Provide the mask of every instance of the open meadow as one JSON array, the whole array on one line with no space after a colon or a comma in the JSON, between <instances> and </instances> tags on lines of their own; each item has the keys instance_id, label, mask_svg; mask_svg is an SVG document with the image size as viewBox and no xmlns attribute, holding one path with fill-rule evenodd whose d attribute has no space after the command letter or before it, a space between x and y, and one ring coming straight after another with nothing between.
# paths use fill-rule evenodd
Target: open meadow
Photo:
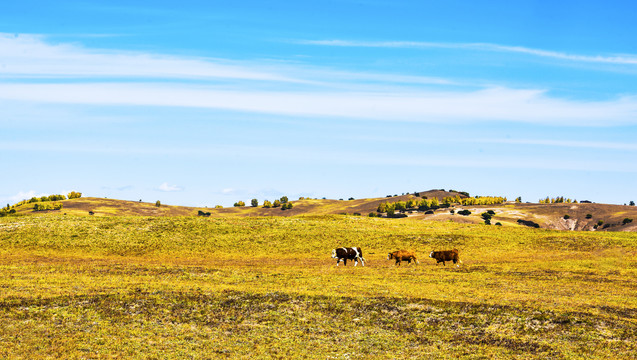
<instances>
[{"instance_id":1,"label":"open meadow","mask_svg":"<svg viewBox=\"0 0 637 360\"><path fill-rule=\"evenodd\" d=\"M134 358L154 359L281 358L339 359L440 358L634 359L637 354L637 233L624 232L581 232L422 221L410 219L384 219L341 215L278 217L228 218L176 217L95 217L48 214L0 218L0 359L71 359ZM367 261L366 267L340 266L329 256L333 247L360 246ZM463 266L439 265L427 257L430 251L459 248ZM385 258L388 252L404 248L417 250L421 264L396 266Z\"/></svg>"}]
</instances>

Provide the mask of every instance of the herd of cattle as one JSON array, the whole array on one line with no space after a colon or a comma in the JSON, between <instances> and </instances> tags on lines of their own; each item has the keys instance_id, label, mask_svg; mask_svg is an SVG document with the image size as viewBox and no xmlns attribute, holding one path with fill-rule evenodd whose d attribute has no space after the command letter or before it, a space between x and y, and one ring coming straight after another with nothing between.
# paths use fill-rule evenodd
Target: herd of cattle
<instances>
[{"instance_id":1,"label":"herd of cattle","mask_svg":"<svg viewBox=\"0 0 637 360\"><path fill-rule=\"evenodd\" d=\"M345 266L346 266L348 260L354 260L354 266L357 266L359 261L363 267L365 262L361 248L357 247L344 247L342 248L337 248L332 250L332 258L337 259L337 267L342 260ZM459 258L459 251L455 248L451 250L439 251L432 251L428 257L432 258L436 260L436 265L441 262L442 262L445 267L445 261L451 261L459 267L460 263L462 263ZM416 264L420 263L417 258L414 251L398 250L399 251L390 252L387 257L387 260L395 259L395 265L400 265L402 261L406 261L410 265L412 261Z\"/></svg>"}]
</instances>

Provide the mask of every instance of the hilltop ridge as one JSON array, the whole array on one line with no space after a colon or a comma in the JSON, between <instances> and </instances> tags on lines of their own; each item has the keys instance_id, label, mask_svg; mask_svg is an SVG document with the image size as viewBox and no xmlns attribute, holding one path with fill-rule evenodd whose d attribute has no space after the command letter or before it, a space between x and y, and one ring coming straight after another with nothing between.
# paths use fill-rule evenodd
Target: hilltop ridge
<instances>
[{"instance_id":1,"label":"hilltop ridge","mask_svg":"<svg viewBox=\"0 0 637 360\"><path fill-rule=\"evenodd\" d=\"M272 208L264 208L263 205L216 208L180 206L152 203L148 202L86 197L57 201L62 204L62 209L58 210L35 211L32 202L16 206L16 216L59 214L78 216L198 216L202 215L211 217L282 216L352 215L365 216L372 214L384 217L388 215L376 213L380 204L434 199L441 201L445 198L450 197L465 199L469 197L469 193L450 190L435 189L427 191L373 198L343 200L302 198L290 201L293 205L292 209ZM504 202L500 204L484 205L468 205L452 204L448 206L426 211L413 208L399 212L399 217L417 220L446 221L475 224L484 223L485 219L482 214L489 210L493 213L490 219L490 224L506 226L533 226L546 229L589 231L637 231L637 213L637 207L633 206L586 203L563 203L551 204ZM471 213L467 215L458 214L463 211Z\"/></svg>"}]
</instances>

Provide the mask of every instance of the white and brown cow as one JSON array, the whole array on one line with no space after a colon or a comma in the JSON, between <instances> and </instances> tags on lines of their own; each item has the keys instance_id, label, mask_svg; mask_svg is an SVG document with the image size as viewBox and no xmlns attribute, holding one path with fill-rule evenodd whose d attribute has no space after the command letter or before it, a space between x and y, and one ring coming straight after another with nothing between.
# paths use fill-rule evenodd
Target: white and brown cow
<instances>
[{"instance_id":1,"label":"white and brown cow","mask_svg":"<svg viewBox=\"0 0 637 360\"><path fill-rule=\"evenodd\" d=\"M337 248L332 250L332 258L337 258L337 267L342 260L346 267L347 260L355 260L355 266L357 266L359 260L363 267L365 259L363 257L362 250L358 247L350 247L348 248Z\"/></svg>"},{"instance_id":2,"label":"white and brown cow","mask_svg":"<svg viewBox=\"0 0 637 360\"><path fill-rule=\"evenodd\" d=\"M432 251L429 257L434 259L437 261L436 265L441 262L442 262L444 266L446 261L451 261L459 267L459 263L463 263L459 258L459 253L458 249L454 249L450 250L440 251Z\"/></svg>"}]
</instances>

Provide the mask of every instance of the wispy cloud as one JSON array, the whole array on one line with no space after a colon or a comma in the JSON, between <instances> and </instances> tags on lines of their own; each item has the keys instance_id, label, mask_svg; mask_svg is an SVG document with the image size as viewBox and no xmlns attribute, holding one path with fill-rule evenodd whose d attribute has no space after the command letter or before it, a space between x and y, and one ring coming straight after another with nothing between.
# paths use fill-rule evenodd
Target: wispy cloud
<instances>
[{"instance_id":1,"label":"wispy cloud","mask_svg":"<svg viewBox=\"0 0 637 360\"><path fill-rule=\"evenodd\" d=\"M179 186L175 185L170 185L169 183L165 182L164 181L157 189L157 190L165 192L174 192L183 191L183 188Z\"/></svg>"},{"instance_id":2,"label":"wispy cloud","mask_svg":"<svg viewBox=\"0 0 637 360\"><path fill-rule=\"evenodd\" d=\"M463 123L498 121L577 126L603 126L637 124L637 97L624 97L603 101L580 101L552 98L543 91L531 89L490 88L476 91L422 91L405 89L401 92L382 93L376 92L336 92L314 91L299 92L238 90L230 91L219 89L213 86L159 83L148 84L112 83L72 83L68 84L0 84L0 99L35 102L45 102L65 104L109 105L166 106L218 109L285 115L321 117L339 117L391 121L406 121L436 123L458 122Z\"/></svg>"},{"instance_id":3,"label":"wispy cloud","mask_svg":"<svg viewBox=\"0 0 637 360\"><path fill-rule=\"evenodd\" d=\"M6 77L120 77L177 79L231 79L265 81L296 82L300 80L285 77L275 73L257 70L242 66L237 62L224 61L219 59L189 58L166 55L102 50L92 50L69 44L52 44L45 42L45 37L34 35L12 35L0 33L0 75Z\"/></svg>"},{"instance_id":4,"label":"wispy cloud","mask_svg":"<svg viewBox=\"0 0 637 360\"><path fill-rule=\"evenodd\" d=\"M21 191L14 195L6 196L5 197L0 199L3 203L6 201L10 203L10 204L14 204L18 202L26 199L30 199L34 197L39 197L51 194L48 194L40 193L34 190L30 190L25 192Z\"/></svg>"},{"instance_id":5,"label":"wispy cloud","mask_svg":"<svg viewBox=\"0 0 637 360\"><path fill-rule=\"evenodd\" d=\"M609 150L632 151L637 151L637 144L633 143L610 142L588 141L551 140L535 139L475 139L474 142L481 143L516 145L534 145L573 148L596 149Z\"/></svg>"},{"instance_id":6,"label":"wispy cloud","mask_svg":"<svg viewBox=\"0 0 637 360\"><path fill-rule=\"evenodd\" d=\"M433 42L391 41L361 41L339 40L300 40L294 42L300 44L345 47L362 47L385 48L433 48L456 49L518 53L542 57L579 62L633 65L637 65L637 55L630 54L624 55L587 55L577 54L518 46L512 46L488 43L455 43Z\"/></svg>"},{"instance_id":7,"label":"wispy cloud","mask_svg":"<svg viewBox=\"0 0 637 360\"><path fill-rule=\"evenodd\" d=\"M46 43L40 36L0 34L0 75L14 80L0 84L0 103L5 114L21 114L33 104L108 106L139 106L199 108L292 116L344 118L385 121L400 121L434 123L478 123L488 121L577 126L637 125L637 96L626 96L596 101L554 98L544 89L517 89L506 87L459 88L447 86L454 83L443 79L404 75L374 74L339 71L306 66L282 66L273 71L264 71L260 64L214 59L188 58L151 54L90 50L75 45ZM414 47L469 47L502 51L528 52L543 56L560 57L560 53L490 44L457 44L414 42L356 42L331 40L304 42L309 44L339 46ZM48 79L45 84L32 81L19 81L21 77L45 78L56 77L55 81ZM206 79L195 83L188 79Z\"/></svg>"}]
</instances>

